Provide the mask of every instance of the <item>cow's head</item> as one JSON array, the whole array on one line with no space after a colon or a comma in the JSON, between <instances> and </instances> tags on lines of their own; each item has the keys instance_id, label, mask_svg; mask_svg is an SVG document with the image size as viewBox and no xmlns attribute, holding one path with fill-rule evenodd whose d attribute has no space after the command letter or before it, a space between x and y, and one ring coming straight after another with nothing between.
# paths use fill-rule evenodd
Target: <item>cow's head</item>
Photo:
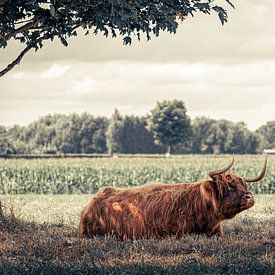
<instances>
[{"instance_id":1,"label":"cow's head","mask_svg":"<svg viewBox=\"0 0 275 275\"><path fill-rule=\"evenodd\" d=\"M215 196L217 204L218 211L223 218L228 219L234 217L238 213L242 211L252 207L254 204L254 198L251 192L248 191L247 183L252 182L256 182L260 180L264 177L266 171L267 163L267 157L265 160L262 170L258 176L252 179L244 178L237 176L228 170L233 166L234 160L234 156L232 160L228 166L223 169L218 170L210 172L209 175L212 179L209 183L208 187Z\"/></svg>"}]
</instances>

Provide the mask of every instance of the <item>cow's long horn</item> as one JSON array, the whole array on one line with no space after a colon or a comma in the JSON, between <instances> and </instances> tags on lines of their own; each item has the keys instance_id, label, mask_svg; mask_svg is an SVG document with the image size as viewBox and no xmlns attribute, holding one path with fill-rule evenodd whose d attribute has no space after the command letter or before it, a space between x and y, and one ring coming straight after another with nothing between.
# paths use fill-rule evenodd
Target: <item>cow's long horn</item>
<instances>
[{"instance_id":1,"label":"cow's long horn","mask_svg":"<svg viewBox=\"0 0 275 275\"><path fill-rule=\"evenodd\" d=\"M250 179L245 178L243 179L247 182L256 182L261 180L264 176L266 171L267 165L267 155L265 158L264 165L261 172L257 177Z\"/></svg>"},{"instance_id":2,"label":"cow's long horn","mask_svg":"<svg viewBox=\"0 0 275 275\"><path fill-rule=\"evenodd\" d=\"M232 160L229 165L228 164L225 168L209 172L209 176L211 177L215 177L213 176L221 174L223 173L230 169L233 165L234 163L234 157L233 155Z\"/></svg>"}]
</instances>

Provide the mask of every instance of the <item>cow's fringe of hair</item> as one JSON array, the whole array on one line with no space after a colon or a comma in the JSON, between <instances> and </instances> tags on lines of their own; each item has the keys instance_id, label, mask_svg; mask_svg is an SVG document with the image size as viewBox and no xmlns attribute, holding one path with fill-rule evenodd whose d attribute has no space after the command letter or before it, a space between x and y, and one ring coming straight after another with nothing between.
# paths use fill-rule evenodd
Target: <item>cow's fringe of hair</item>
<instances>
[{"instance_id":1,"label":"cow's fringe of hair","mask_svg":"<svg viewBox=\"0 0 275 275\"><path fill-rule=\"evenodd\" d=\"M196 184L164 184L160 183L154 184L148 184L139 187L122 189L110 187L106 187L95 196L82 212L79 228L79 232L81 236L90 236L108 234L113 234L122 239L157 238L172 234L180 237L184 233L188 232L207 233L207 229L213 225L217 224L218 202L212 189L211 181L206 181Z\"/></svg>"},{"instance_id":2,"label":"cow's fringe of hair","mask_svg":"<svg viewBox=\"0 0 275 275\"><path fill-rule=\"evenodd\" d=\"M216 176L215 180L219 195L220 198L224 196L224 193L226 189L230 188L230 185L238 186L238 188L243 189L242 187L247 187L245 180L229 172L227 172Z\"/></svg>"}]
</instances>

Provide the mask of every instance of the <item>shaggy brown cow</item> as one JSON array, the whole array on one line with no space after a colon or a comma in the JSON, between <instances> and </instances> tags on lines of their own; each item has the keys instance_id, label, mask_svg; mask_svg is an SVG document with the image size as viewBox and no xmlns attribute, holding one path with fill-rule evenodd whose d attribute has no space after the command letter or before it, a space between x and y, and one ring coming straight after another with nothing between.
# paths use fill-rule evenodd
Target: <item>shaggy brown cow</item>
<instances>
[{"instance_id":1,"label":"shaggy brown cow","mask_svg":"<svg viewBox=\"0 0 275 275\"><path fill-rule=\"evenodd\" d=\"M252 193L247 191L247 182L255 182L261 180L265 174L267 163L266 159L261 173L255 179L248 179L242 178L228 171L232 166L234 162L234 156L232 161L228 166L223 169L208 173L212 179L196 183L178 184L165 184L161 183L151 184L130 188L121 188L106 187L95 196L82 212L79 227L79 232L80 236L84 236L91 237L96 235L113 234L122 239L159 238L169 235L175 235L178 237L185 233L203 233L209 236L214 234L223 235L222 224L223 220L230 219L240 212L253 206L254 200Z\"/></svg>"}]
</instances>

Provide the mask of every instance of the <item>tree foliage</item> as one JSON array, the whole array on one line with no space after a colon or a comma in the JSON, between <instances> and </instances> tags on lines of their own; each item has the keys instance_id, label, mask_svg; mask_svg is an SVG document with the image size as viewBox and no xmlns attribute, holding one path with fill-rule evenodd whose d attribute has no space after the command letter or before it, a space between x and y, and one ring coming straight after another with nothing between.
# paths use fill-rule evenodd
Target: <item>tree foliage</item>
<instances>
[{"instance_id":1,"label":"tree foliage","mask_svg":"<svg viewBox=\"0 0 275 275\"><path fill-rule=\"evenodd\" d=\"M95 117L86 113L81 114L83 115L73 114L67 116L57 114L44 116L25 127L16 125L8 128L0 127L0 153L5 154L12 150L10 153L16 153L20 154L25 153L75 153L106 153L106 140L105 133L107 128L108 122L107 118L103 117Z\"/></svg>"},{"instance_id":2,"label":"tree foliage","mask_svg":"<svg viewBox=\"0 0 275 275\"><path fill-rule=\"evenodd\" d=\"M180 21L189 16L193 16L198 12L206 14L217 13L222 25L228 20L227 12L223 5L216 4L217 0L171 0L167 1L129 0L62 0L58 1L52 0L0 0L0 48L6 48L12 38L26 46L13 62L0 72L0 76L4 75L20 62L24 55L32 49L39 50L43 45L44 41L56 38L66 47L68 44L68 38L72 36L77 36L78 29L83 29L86 35L90 33L94 34L101 33L105 36L115 37L121 35L125 45L130 45L134 35L140 40L143 33L148 41L153 36L158 36L161 31L165 31L171 33L176 33ZM222 0L233 7L233 4L228 0Z\"/></svg>"},{"instance_id":3,"label":"tree foliage","mask_svg":"<svg viewBox=\"0 0 275 275\"><path fill-rule=\"evenodd\" d=\"M261 144L260 145L261 149L274 149L275 147L275 121L268 121L268 122L260 127L256 132L259 136Z\"/></svg>"},{"instance_id":4,"label":"tree foliage","mask_svg":"<svg viewBox=\"0 0 275 275\"><path fill-rule=\"evenodd\" d=\"M211 133L211 126L214 122L214 120L209 118L203 117L197 117L199 118L195 118L192 122L193 135L192 142L193 152L196 153L210 153L209 146L206 144L207 138Z\"/></svg>"},{"instance_id":5,"label":"tree foliage","mask_svg":"<svg viewBox=\"0 0 275 275\"><path fill-rule=\"evenodd\" d=\"M190 118L186 114L186 109L183 102L179 100L175 100L171 101L166 100L161 102L158 102L156 107L152 110L147 120L148 128L153 134L156 143L162 145L167 146L167 153L170 154L171 146L176 145L184 141L190 137L191 133Z\"/></svg>"},{"instance_id":6,"label":"tree foliage","mask_svg":"<svg viewBox=\"0 0 275 275\"><path fill-rule=\"evenodd\" d=\"M234 153L243 154L249 153L254 154L258 152L259 140L257 134L251 132L247 129L246 125L242 122L234 123L234 122L222 119L223 120L215 120L203 117L195 119L192 123L193 131L193 145L192 143L194 153L205 154L222 154L230 154Z\"/></svg>"},{"instance_id":7,"label":"tree foliage","mask_svg":"<svg viewBox=\"0 0 275 275\"><path fill-rule=\"evenodd\" d=\"M123 119L118 110L116 108L109 122L106 134L107 145L108 151L109 154L118 153L122 151L122 145L123 125Z\"/></svg>"},{"instance_id":8,"label":"tree foliage","mask_svg":"<svg viewBox=\"0 0 275 275\"><path fill-rule=\"evenodd\" d=\"M0 127L0 153L5 154L11 154L16 153L16 151L13 145L10 141L8 134L8 133L5 127L1 126Z\"/></svg>"},{"instance_id":9,"label":"tree foliage","mask_svg":"<svg viewBox=\"0 0 275 275\"><path fill-rule=\"evenodd\" d=\"M152 133L148 131L145 117L129 116L124 116L123 119L123 129L121 138L122 144L122 149L121 153L131 154L162 153L164 149L160 146L159 146L154 143L154 139Z\"/></svg>"},{"instance_id":10,"label":"tree foliage","mask_svg":"<svg viewBox=\"0 0 275 275\"><path fill-rule=\"evenodd\" d=\"M113 117L109 119L105 117L96 117L86 113L80 115L76 114L64 115L57 114L44 116L37 120L26 126L21 126L15 125L11 127L0 126L0 154L5 154L62 153L68 154L73 153L108 153L108 148L112 149L114 153L139 154L147 154L162 153L166 150L164 146L154 144L154 137L152 132L148 131L147 118L134 116L123 116L117 111L115 122ZM254 132L248 130L245 124L241 122L236 123L226 120L216 120L203 117L192 119L191 125L192 129L188 138L173 146L173 154L183 154L187 153L198 154L209 154L213 153L218 154L251 154L260 153L265 149L271 149L275 147L274 140L275 121L269 121ZM112 139L109 138L112 132Z\"/></svg>"}]
</instances>

